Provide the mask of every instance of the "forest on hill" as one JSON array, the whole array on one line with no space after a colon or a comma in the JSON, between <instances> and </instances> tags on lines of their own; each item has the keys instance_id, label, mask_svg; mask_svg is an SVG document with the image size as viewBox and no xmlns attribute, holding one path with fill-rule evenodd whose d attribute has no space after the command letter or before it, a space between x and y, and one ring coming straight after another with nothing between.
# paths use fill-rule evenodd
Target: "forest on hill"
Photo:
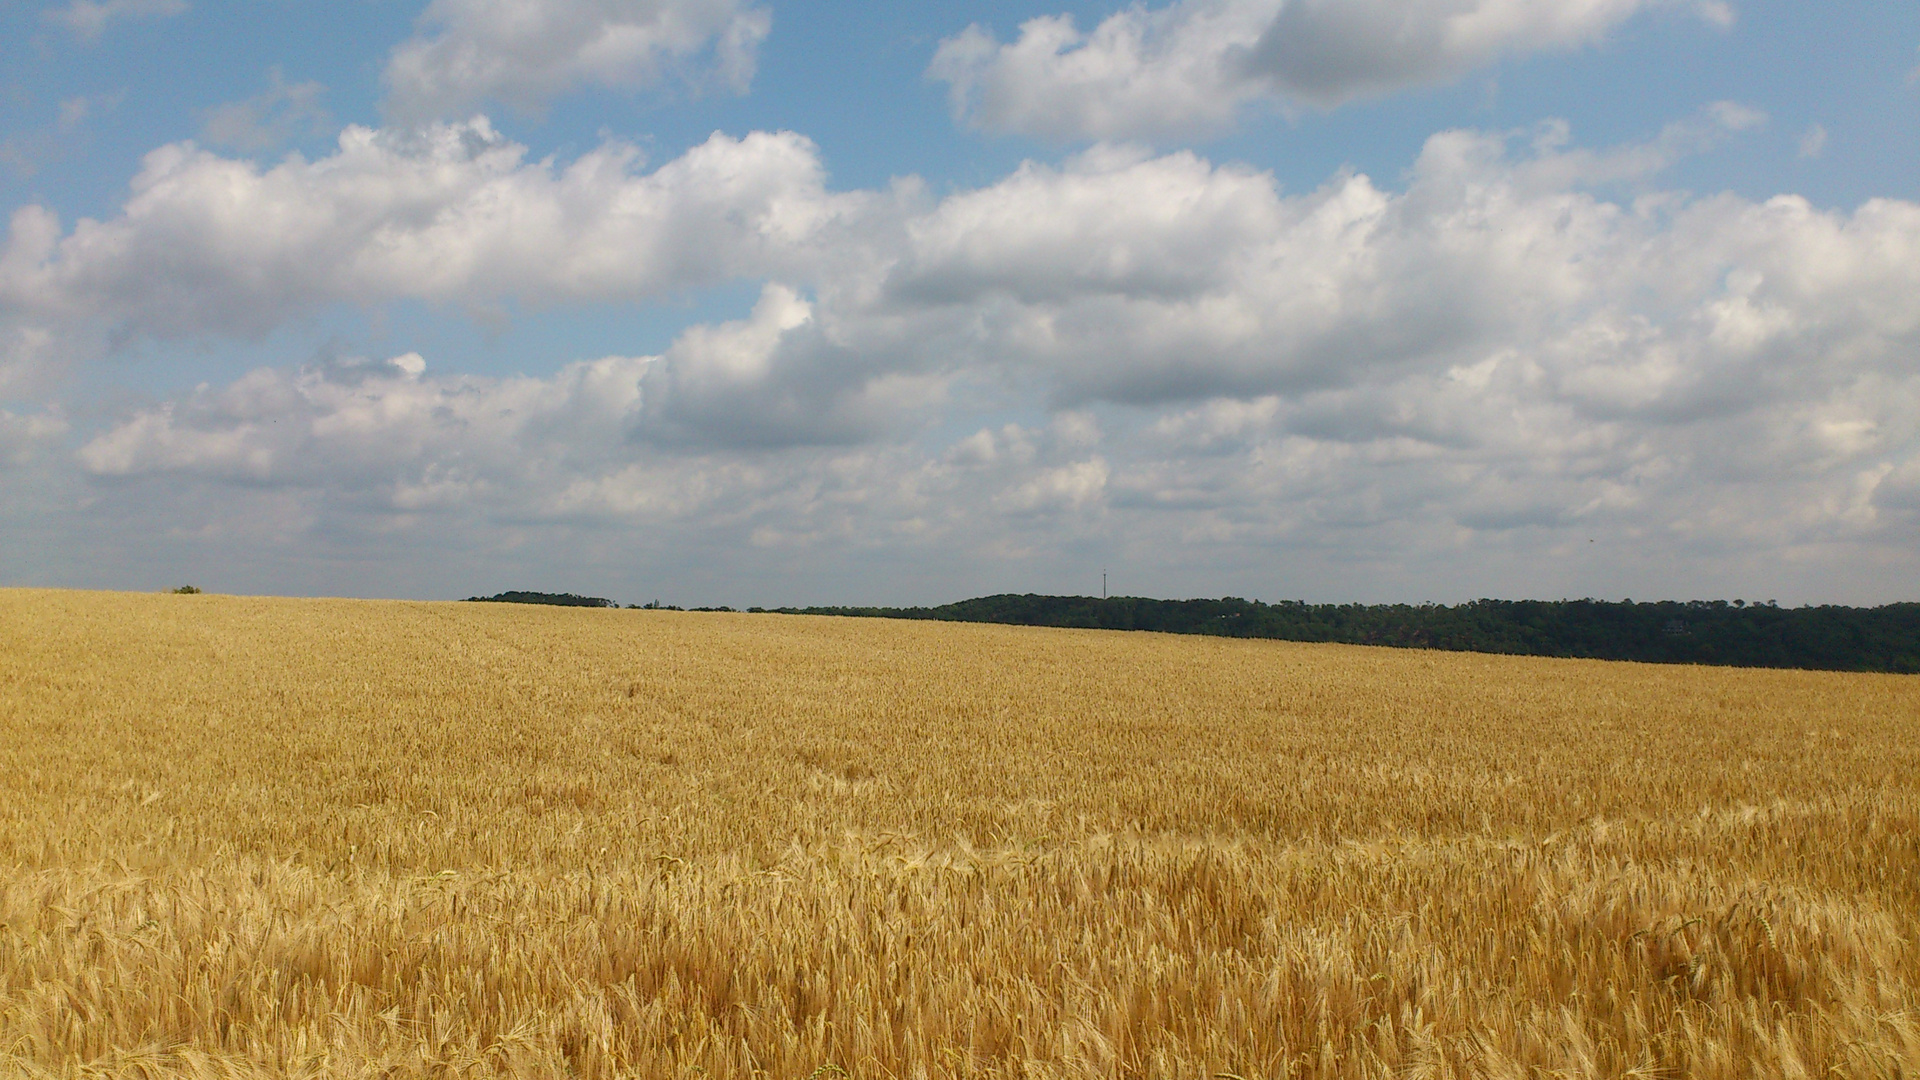
<instances>
[{"instance_id":1,"label":"forest on hill","mask_svg":"<svg viewBox=\"0 0 1920 1080\"><path fill-rule=\"evenodd\" d=\"M570 593L552 593L528 591L509 591L490 596L467 597L466 602L482 602L511 603L600 608L618 608L618 604L610 599L584 596Z\"/></svg>"},{"instance_id":2,"label":"forest on hill","mask_svg":"<svg viewBox=\"0 0 1920 1080\"><path fill-rule=\"evenodd\" d=\"M1920 602L1868 608L1825 606L1791 608L1723 601L1609 602L1589 599L1549 601L1478 600L1456 605L1266 603L1238 598L1175 600L1000 594L934 607L883 608L843 607L782 608L789 613L1128 630L1561 657L1730 666L1908 673L1920 673Z\"/></svg>"}]
</instances>

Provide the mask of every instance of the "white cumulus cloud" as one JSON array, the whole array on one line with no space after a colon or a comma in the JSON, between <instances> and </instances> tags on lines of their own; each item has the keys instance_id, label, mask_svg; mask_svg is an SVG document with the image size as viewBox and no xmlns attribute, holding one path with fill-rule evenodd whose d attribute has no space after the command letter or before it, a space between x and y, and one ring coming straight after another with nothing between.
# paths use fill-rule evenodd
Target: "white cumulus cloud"
<instances>
[{"instance_id":1,"label":"white cumulus cloud","mask_svg":"<svg viewBox=\"0 0 1920 1080\"><path fill-rule=\"evenodd\" d=\"M1221 131L1253 101L1330 107L1349 100L1451 81L1506 57L1590 46L1643 9L1675 5L1672 0L1178 0L1162 8L1128 7L1083 32L1069 15L1039 17L1023 24L1015 41L1003 43L977 24L941 43L928 75L949 84L954 115L974 127L1062 141L1121 138L1177 139ZM1723 3L1685 5L1711 24L1726 26L1733 16Z\"/></svg>"},{"instance_id":2,"label":"white cumulus cloud","mask_svg":"<svg viewBox=\"0 0 1920 1080\"><path fill-rule=\"evenodd\" d=\"M296 370L258 369L223 389L203 388L183 399L138 412L82 446L78 458L95 475L123 478L174 472L252 483L324 488L376 498L395 508L418 509L440 500L489 497L516 501L543 490L541 482L565 462L574 468L602 464L618 454L640 399L639 378L650 360L620 357L577 363L546 379L430 375L417 353L382 362L335 362Z\"/></svg>"},{"instance_id":3,"label":"white cumulus cloud","mask_svg":"<svg viewBox=\"0 0 1920 1080\"><path fill-rule=\"evenodd\" d=\"M1343 171L1309 192L1283 194L1271 174L1198 156L1099 146L1057 165L1030 163L990 185L934 198L908 184L893 192L827 192L805 141L778 135L715 140L649 173L607 148L571 164L531 163L477 126L446 127L418 146L365 132L327 161L262 168L184 150L114 218L64 232L42 211L17 214L0 270L15 316L68 313L159 333L257 333L308 309L312 300L646 299L682 281L759 280L760 298L736 319L689 327L658 356L605 358L518 380L438 373L431 357L258 372L138 410L87 436L78 461L110 503L163 487L238 522L271 491L299 504L276 517L319 535L357 521L373 536L431 527L481 543L567 522L633 522L737 570L781 552L890 552L903 561L1038 559L1071 548L1216 567L1270 565L1275 550L1327 571L1389 565L1411 575L1476 564L1505 591L1600 591L1606 576L1670 567L1675 591L1743 566L1869 574L1916 563L1911 531L1920 521L1920 204L1883 198L1838 211L1790 195L1761 200L1660 190L1660 170L1764 118L1720 104L1638 146L1582 148L1561 123L1518 132L1448 131L1433 136L1397 186ZM209 203L154 194L175 176L220 175L271 244L243 245L178 209ZM306 200L343 225L276 240ZM158 265L200 282L177 296L141 268Z\"/></svg>"},{"instance_id":4,"label":"white cumulus cloud","mask_svg":"<svg viewBox=\"0 0 1920 1080\"><path fill-rule=\"evenodd\" d=\"M554 98L581 87L633 90L651 87L674 75L744 93L755 71L757 48L772 26L769 11L738 0L433 0L420 18L416 34L393 51L385 73L391 113L406 120L443 118L492 100L523 110L538 109Z\"/></svg>"},{"instance_id":5,"label":"white cumulus cloud","mask_svg":"<svg viewBox=\"0 0 1920 1080\"><path fill-rule=\"evenodd\" d=\"M732 279L776 274L798 260L813 260L822 230L860 198L828 195L813 144L792 133L719 134L650 172L631 146L611 142L564 165L527 161L524 148L502 138L483 119L397 132L348 127L335 154L312 162L296 155L268 168L179 143L149 153L120 214L104 221L83 219L65 233L51 210L33 204L15 211L0 258L0 362L25 367L31 350L73 351L110 333L123 340L213 333L257 334L336 302L377 303L406 298L458 304L641 299Z\"/></svg>"},{"instance_id":6,"label":"white cumulus cloud","mask_svg":"<svg viewBox=\"0 0 1920 1080\"><path fill-rule=\"evenodd\" d=\"M1213 132L1228 127L1240 106L1268 92L1240 71L1239 62L1274 17L1274 0L1181 0L1163 9L1132 7L1102 20L1092 31L1081 31L1070 15L1045 16L1024 22L1015 41L1003 44L977 24L940 44L927 74L947 84L954 116L974 127L1056 140L1180 136Z\"/></svg>"}]
</instances>

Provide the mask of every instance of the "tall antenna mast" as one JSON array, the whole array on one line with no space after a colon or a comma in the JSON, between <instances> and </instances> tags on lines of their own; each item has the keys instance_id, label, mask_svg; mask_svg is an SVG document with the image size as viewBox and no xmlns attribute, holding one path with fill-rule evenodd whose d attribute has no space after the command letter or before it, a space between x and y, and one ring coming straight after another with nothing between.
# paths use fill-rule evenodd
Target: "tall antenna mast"
<instances>
[{"instance_id":1,"label":"tall antenna mast","mask_svg":"<svg viewBox=\"0 0 1920 1080\"><path fill-rule=\"evenodd\" d=\"M1107 571L1103 567L1102 576L1102 598L1103 600L1107 598Z\"/></svg>"}]
</instances>

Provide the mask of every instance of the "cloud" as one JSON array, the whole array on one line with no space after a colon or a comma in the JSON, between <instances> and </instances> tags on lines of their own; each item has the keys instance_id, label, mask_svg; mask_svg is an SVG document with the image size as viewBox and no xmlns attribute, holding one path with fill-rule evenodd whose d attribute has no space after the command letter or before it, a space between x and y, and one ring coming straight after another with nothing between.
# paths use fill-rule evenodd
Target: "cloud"
<instances>
[{"instance_id":1,"label":"cloud","mask_svg":"<svg viewBox=\"0 0 1920 1080\"><path fill-rule=\"evenodd\" d=\"M493 100L520 110L538 110L554 98L581 87L626 90L646 89L674 76L739 93L746 91L755 71L757 48L772 26L769 11L738 0L433 0L420 18L415 35L392 51L385 74L389 112L404 120L443 118Z\"/></svg>"},{"instance_id":2,"label":"cloud","mask_svg":"<svg viewBox=\"0 0 1920 1080\"><path fill-rule=\"evenodd\" d=\"M608 147L569 164L531 163L480 125L445 126L420 143L357 133L335 158L263 169L191 151L148 169L188 193L219 177L256 246L227 242L148 183L119 217L64 233L45 210L17 213L0 269L10 302L160 333L259 333L320 301L644 300L686 281L761 280L760 297L741 318L689 327L659 355L585 361L543 378L443 375L421 358L267 370L125 414L86 437L78 458L98 498L132 507L145 491L189 492L193 513L239 522L271 496L291 535L385 537L430 528L487 545L527 530L645 523L649 543L692 545L733 574L779 553L864 552L1007 565L1094 550L1209 574L1288 561L1373 582L1359 567L1482 567L1493 590L1600 589L1609 572L1637 582L1655 564L1685 593L1736 566L1912 567L1920 454L1920 204L1887 198L1827 211L1798 198L1695 197L1658 188L1660 170L1765 118L1720 104L1637 145L1586 149L1558 122L1516 132L1450 131L1434 135L1395 188L1346 171L1299 195L1248 167L1107 146L935 199L909 183L891 192L826 192L810 147L792 136L722 137L648 173ZM1616 545L1615 561L1558 585L1563 546L1598 536ZM316 205L319 239L282 240L292 208ZM201 275L192 293L158 294L154 264Z\"/></svg>"},{"instance_id":3,"label":"cloud","mask_svg":"<svg viewBox=\"0 0 1920 1080\"><path fill-rule=\"evenodd\" d=\"M889 303L918 312L914 339L924 343L945 333L952 352L1045 370L1058 401L1106 400L1139 403L1301 392L1405 365L1446 363L1495 339L1531 344L1588 305L1625 304L1648 269L1630 260L1668 225L1659 199L1633 209L1586 191L1594 185L1643 184L1681 155L1758 121L1756 113L1719 105L1698 119L1672 125L1651 143L1597 152L1567 146L1564 124L1508 135L1455 131L1430 139L1403 194L1384 191L1365 176L1339 174L1316 192L1283 198L1267 173L1212 164L1186 151L1156 157L1099 148L1058 169L1030 164L991 188L957 194L907 222L907 250L891 264L882 292Z\"/></svg>"},{"instance_id":4,"label":"cloud","mask_svg":"<svg viewBox=\"0 0 1920 1080\"><path fill-rule=\"evenodd\" d=\"M151 156L122 215L63 233L49 210L19 210L0 261L0 299L20 357L106 326L123 338L263 333L332 303L419 299L461 306L569 301L631 302L730 280L773 280L751 318L689 330L648 377L662 388L649 438L785 443L861 439L962 381L1040 377L1055 402L1157 403L1312 392L1387 372L1451 364L1493 347L1531 350L1631 332L1633 349L1712 351L1697 329L1711 299L1752 254L1718 235L1685 252L1664 246L1719 203L1652 194L1624 204L1598 193L1621 185L1640 192L1668 164L1765 118L1722 103L1644 143L1599 152L1573 146L1563 123L1505 135L1455 130L1432 137L1399 194L1347 173L1304 195L1283 197L1268 174L1197 157L1100 146L1057 167L1029 163L996 184L929 202L917 191L827 193L812 146L793 135L718 136L649 174L627 147L605 146L569 164L531 163L480 120L411 136L349 128L335 157L262 168L179 145ZM1721 337L1777 335L1780 307L1737 308ZM1604 384L1614 399L1668 370L1644 358ZM1872 295L1881 278L1906 282L1899 265L1872 265L1851 299ZM1899 236L1896 202L1862 208ZM1700 305L1690 322L1670 306L1681 295ZM1656 307L1640 293L1657 281L1669 307ZM1699 270L1702 253L1725 249L1724 263ZM729 415L753 422L720 437ZM1754 209L1750 229L1777 218Z\"/></svg>"},{"instance_id":5,"label":"cloud","mask_svg":"<svg viewBox=\"0 0 1920 1080\"><path fill-rule=\"evenodd\" d=\"M1296 0L1283 6L1245 58L1245 72L1300 100L1326 106L1419 85L1447 82L1508 55L1571 49L1594 44L1632 15L1654 5L1644 0L1422 0L1413 4L1391 0ZM1724 22L1724 5L1702 9L1711 21Z\"/></svg>"},{"instance_id":6,"label":"cloud","mask_svg":"<svg viewBox=\"0 0 1920 1080\"><path fill-rule=\"evenodd\" d=\"M71 154L80 143L79 137L90 119L116 109L124 98L124 90L108 93L76 96L59 100L52 123L46 125L22 128L0 139L0 166L20 179L28 179L38 174L42 168Z\"/></svg>"},{"instance_id":7,"label":"cloud","mask_svg":"<svg viewBox=\"0 0 1920 1080\"><path fill-rule=\"evenodd\" d=\"M96 477L127 478L176 473L250 485L344 488L398 510L424 510L433 499L492 499L520 514L539 516L573 511L581 500L565 495L651 454L855 443L884 430L900 411L929 403L895 372L847 370L824 380L808 351L819 348L810 305L788 287L769 284L748 320L689 328L661 356L613 357L571 364L552 377L507 379L429 374L426 359L413 352L384 361L320 362L297 370L259 369L221 390L203 387L187 398L139 411L82 446L79 461Z\"/></svg>"},{"instance_id":8,"label":"cloud","mask_svg":"<svg viewBox=\"0 0 1920 1080\"><path fill-rule=\"evenodd\" d=\"M111 23L125 18L146 17L174 17L185 13L189 6L182 0L73 0L66 7L45 9L42 14L43 21L63 27L79 39L90 41L98 38Z\"/></svg>"},{"instance_id":9,"label":"cloud","mask_svg":"<svg viewBox=\"0 0 1920 1080\"><path fill-rule=\"evenodd\" d=\"M591 462L617 452L639 397L638 379L649 359L614 357L571 365L548 380L429 375L419 354L407 354L382 362L333 362L291 371L259 369L220 390L203 388L187 398L141 411L83 445L79 459L93 475L124 478L178 471L255 485L326 486L350 492L375 492L395 508L421 508L436 498L477 497L505 486L537 488L537 479L563 441L568 455Z\"/></svg>"},{"instance_id":10,"label":"cloud","mask_svg":"<svg viewBox=\"0 0 1920 1080\"><path fill-rule=\"evenodd\" d=\"M69 131L81 125L87 118L91 110L92 102L87 96L64 99L60 104L57 125L60 130Z\"/></svg>"},{"instance_id":11,"label":"cloud","mask_svg":"<svg viewBox=\"0 0 1920 1080\"><path fill-rule=\"evenodd\" d=\"M712 358L713 338L754 334L790 319L791 294L774 288L749 324L712 328L659 357L610 357L571 364L549 378L496 378L432 372L417 353L385 360L319 363L295 370L259 369L220 389L203 387L187 397L135 412L81 446L77 459L90 475L120 488L158 477L193 478L247 492L282 490L315 494L341 515L473 517L532 522L604 519L676 521L711 511L720 505L777 495L794 469L744 464L737 449L715 442L682 453L646 436L649 425L672 422L672 408L657 408L653 398L676 393L674 382L650 380L652 372L694 354ZM727 343L755 353L766 343Z\"/></svg>"},{"instance_id":12,"label":"cloud","mask_svg":"<svg viewBox=\"0 0 1920 1080\"><path fill-rule=\"evenodd\" d=\"M1798 146L1798 156L1803 159L1817 159L1823 154L1829 134L1822 124L1814 123L1802 134Z\"/></svg>"},{"instance_id":13,"label":"cloud","mask_svg":"<svg viewBox=\"0 0 1920 1080\"><path fill-rule=\"evenodd\" d=\"M104 342L214 334L259 334L338 302L376 304L403 298L465 305L643 299L743 277L770 276L799 261L818 260L822 231L864 197L827 195L816 149L792 133L715 136L650 172L635 148L611 142L563 166L527 161L524 148L503 139L483 119L394 132L348 127L333 155L310 162L296 154L271 167L216 155L185 142L150 152L119 215L104 221L83 220L65 234L52 211L36 205L16 210L0 259L0 324L39 340L51 335L68 351L105 348Z\"/></svg>"},{"instance_id":14,"label":"cloud","mask_svg":"<svg viewBox=\"0 0 1920 1080\"><path fill-rule=\"evenodd\" d=\"M103 324L124 337L263 333L329 303L419 299L470 307L507 302L633 301L727 280L780 279L745 322L690 330L649 378L676 389L653 437L719 427L729 413L757 418L738 438L832 442L887 428L882 417L944 392L944 382L989 371L1042 373L1056 400L1147 403L1310 391L1398 365L1447 363L1490 342L1533 349L1590 313L1641 310L1634 290L1667 268L1648 253L1706 207L1660 196L1630 206L1595 195L1594 186L1643 186L1669 164L1765 118L1721 103L1643 143L1600 152L1572 146L1562 123L1510 134L1451 131L1431 138L1402 194L1346 174L1305 195L1283 198L1267 174L1194 156L1099 147L1056 167L1028 164L996 184L929 203L914 193L827 193L812 146L792 135L719 136L648 174L627 147L605 146L567 165L532 163L482 121L434 128L417 137L349 128L335 157L263 168L179 146L152 155L122 216L63 233L48 210L18 211L0 265L0 288L21 354ZM1702 298L1744 256L1729 253L1727 266L1684 283ZM1668 334L1682 326L1665 310L1641 315Z\"/></svg>"},{"instance_id":15,"label":"cloud","mask_svg":"<svg viewBox=\"0 0 1920 1080\"><path fill-rule=\"evenodd\" d=\"M1275 5L1268 0L1183 0L1163 9L1133 7L1105 19L1091 32L1081 32L1070 15L1046 16L1023 23L1017 40L1003 45L977 24L941 43L928 70L929 77L948 83L954 116L973 127L1055 140L1181 136L1223 130L1243 104L1265 94L1264 89L1238 72L1235 58L1244 54L1272 18Z\"/></svg>"},{"instance_id":16,"label":"cloud","mask_svg":"<svg viewBox=\"0 0 1920 1080\"><path fill-rule=\"evenodd\" d=\"M1104 459L1096 457L1053 468L1038 470L1031 478L998 496L993 503L996 508L1021 513L1029 513L1059 510L1080 510L1097 503L1105 493L1111 472Z\"/></svg>"},{"instance_id":17,"label":"cloud","mask_svg":"<svg viewBox=\"0 0 1920 1080\"><path fill-rule=\"evenodd\" d=\"M944 381L938 376L899 368L894 354L866 355L815 317L815 306L786 285L767 285L748 320L687 329L641 380L647 398L646 421L634 434L653 443L774 447L808 444L850 444L866 441L938 401Z\"/></svg>"},{"instance_id":18,"label":"cloud","mask_svg":"<svg viewBox=\"0 0 1920 1080\"><path fill-rule=\"evenodd\" d=\"M68 433L70 425L63 415L56 409L21 415L0 408L0 468L20 465Z\"/></svg>"},{"instance_id":19,"label":"cloud","mask_svg":"<svg viewBox=\"0 0 1920 1080\"><path fill-rule=\"evenodd\" d=\"M286 83L282 71L277 66L270 71L270 87L259 95L206 110L202 115L201 139L211 144L234 147L244 150L260 150L279 146L301 135L319 134L326 126L330 114L319 102L326 88L318 82Z\"/></svg>"},{"instance_id":20,"label":"cloud","mask_svg":"<svg viewBox=\"0 0 1920 1080\"><path fill-rule=\"evenodd\" d=\"M1178 0L1163 8L1129 7L1084 33L1067 14L1024 22L1015 41L1003 44L978 25L942 42L928 75L948 84L954 116L973 127L1058 141L1123 138L1180 139L1223 131L1251 103L1325 107L1420 86L1446 83L1510 56L1591 46L1633 15L1671 0L1195 0ZM1728 26L1733 15L1723 3L1691 5L1699 17L1715 25Z\"/></svg>"},{"instance_id":21,"label":"cloud","mask_svg":"<svg viewBox=\"0 0 1920 1080\"><path fill-rule=\"evenodd\" d=\"M1010 527L1002 551L1093 526L1101 512L1104 463L1086 456L1084 424L1070 419L1035 430L1009 424L985 438L1000 445L992 459L942 463L895 445L665 446L635 434L654 422L648 377L666 357L613 357L570 365L551 377L502 379L436 373L416 355L378 362L323 363L296 370L259 369L228 385L134 412L85 443L76 459L92 480L90 497L107 515L135 505L149 526L205 552L240 543L258 560L264 548L375 544L432 534L440 568L474 546L504 554L531 534L565 546L569 538L618 537L619 560L630 565L645 552L729 536L736 549L763 552L879 552L894 542L993 533L980 514ZM777 292L761 301L759 318L776 320L788 300ZM171 492L164 506L146 500L155 489Z\"/></svg>"}]
</instances>

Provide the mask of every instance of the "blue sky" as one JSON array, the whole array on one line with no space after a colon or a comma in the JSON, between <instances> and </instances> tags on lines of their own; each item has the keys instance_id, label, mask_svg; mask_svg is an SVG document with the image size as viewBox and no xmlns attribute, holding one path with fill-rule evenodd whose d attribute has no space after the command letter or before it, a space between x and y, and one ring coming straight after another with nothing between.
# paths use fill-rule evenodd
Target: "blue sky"
<instances>
[{"instance_id":1,"label":"blue sky","mask_svg":"<svg viewBox=\"0 0 1920 1080\"><path fill-rule=\"evenodd\" d=\"M1920 47L1920 7L1701 0L1191 0L1134 8L1089 3L757 4L747 0L478 0L222 3L205 0L68 0L0 10L0 471L0 583L430 597L535 587L688 603L931 603L992 591L1091 592L1105 568L1118 592L1378 601L1581 595L1871 603L1912 599L1920 557Z\"/></svg>"}]
</instances>

